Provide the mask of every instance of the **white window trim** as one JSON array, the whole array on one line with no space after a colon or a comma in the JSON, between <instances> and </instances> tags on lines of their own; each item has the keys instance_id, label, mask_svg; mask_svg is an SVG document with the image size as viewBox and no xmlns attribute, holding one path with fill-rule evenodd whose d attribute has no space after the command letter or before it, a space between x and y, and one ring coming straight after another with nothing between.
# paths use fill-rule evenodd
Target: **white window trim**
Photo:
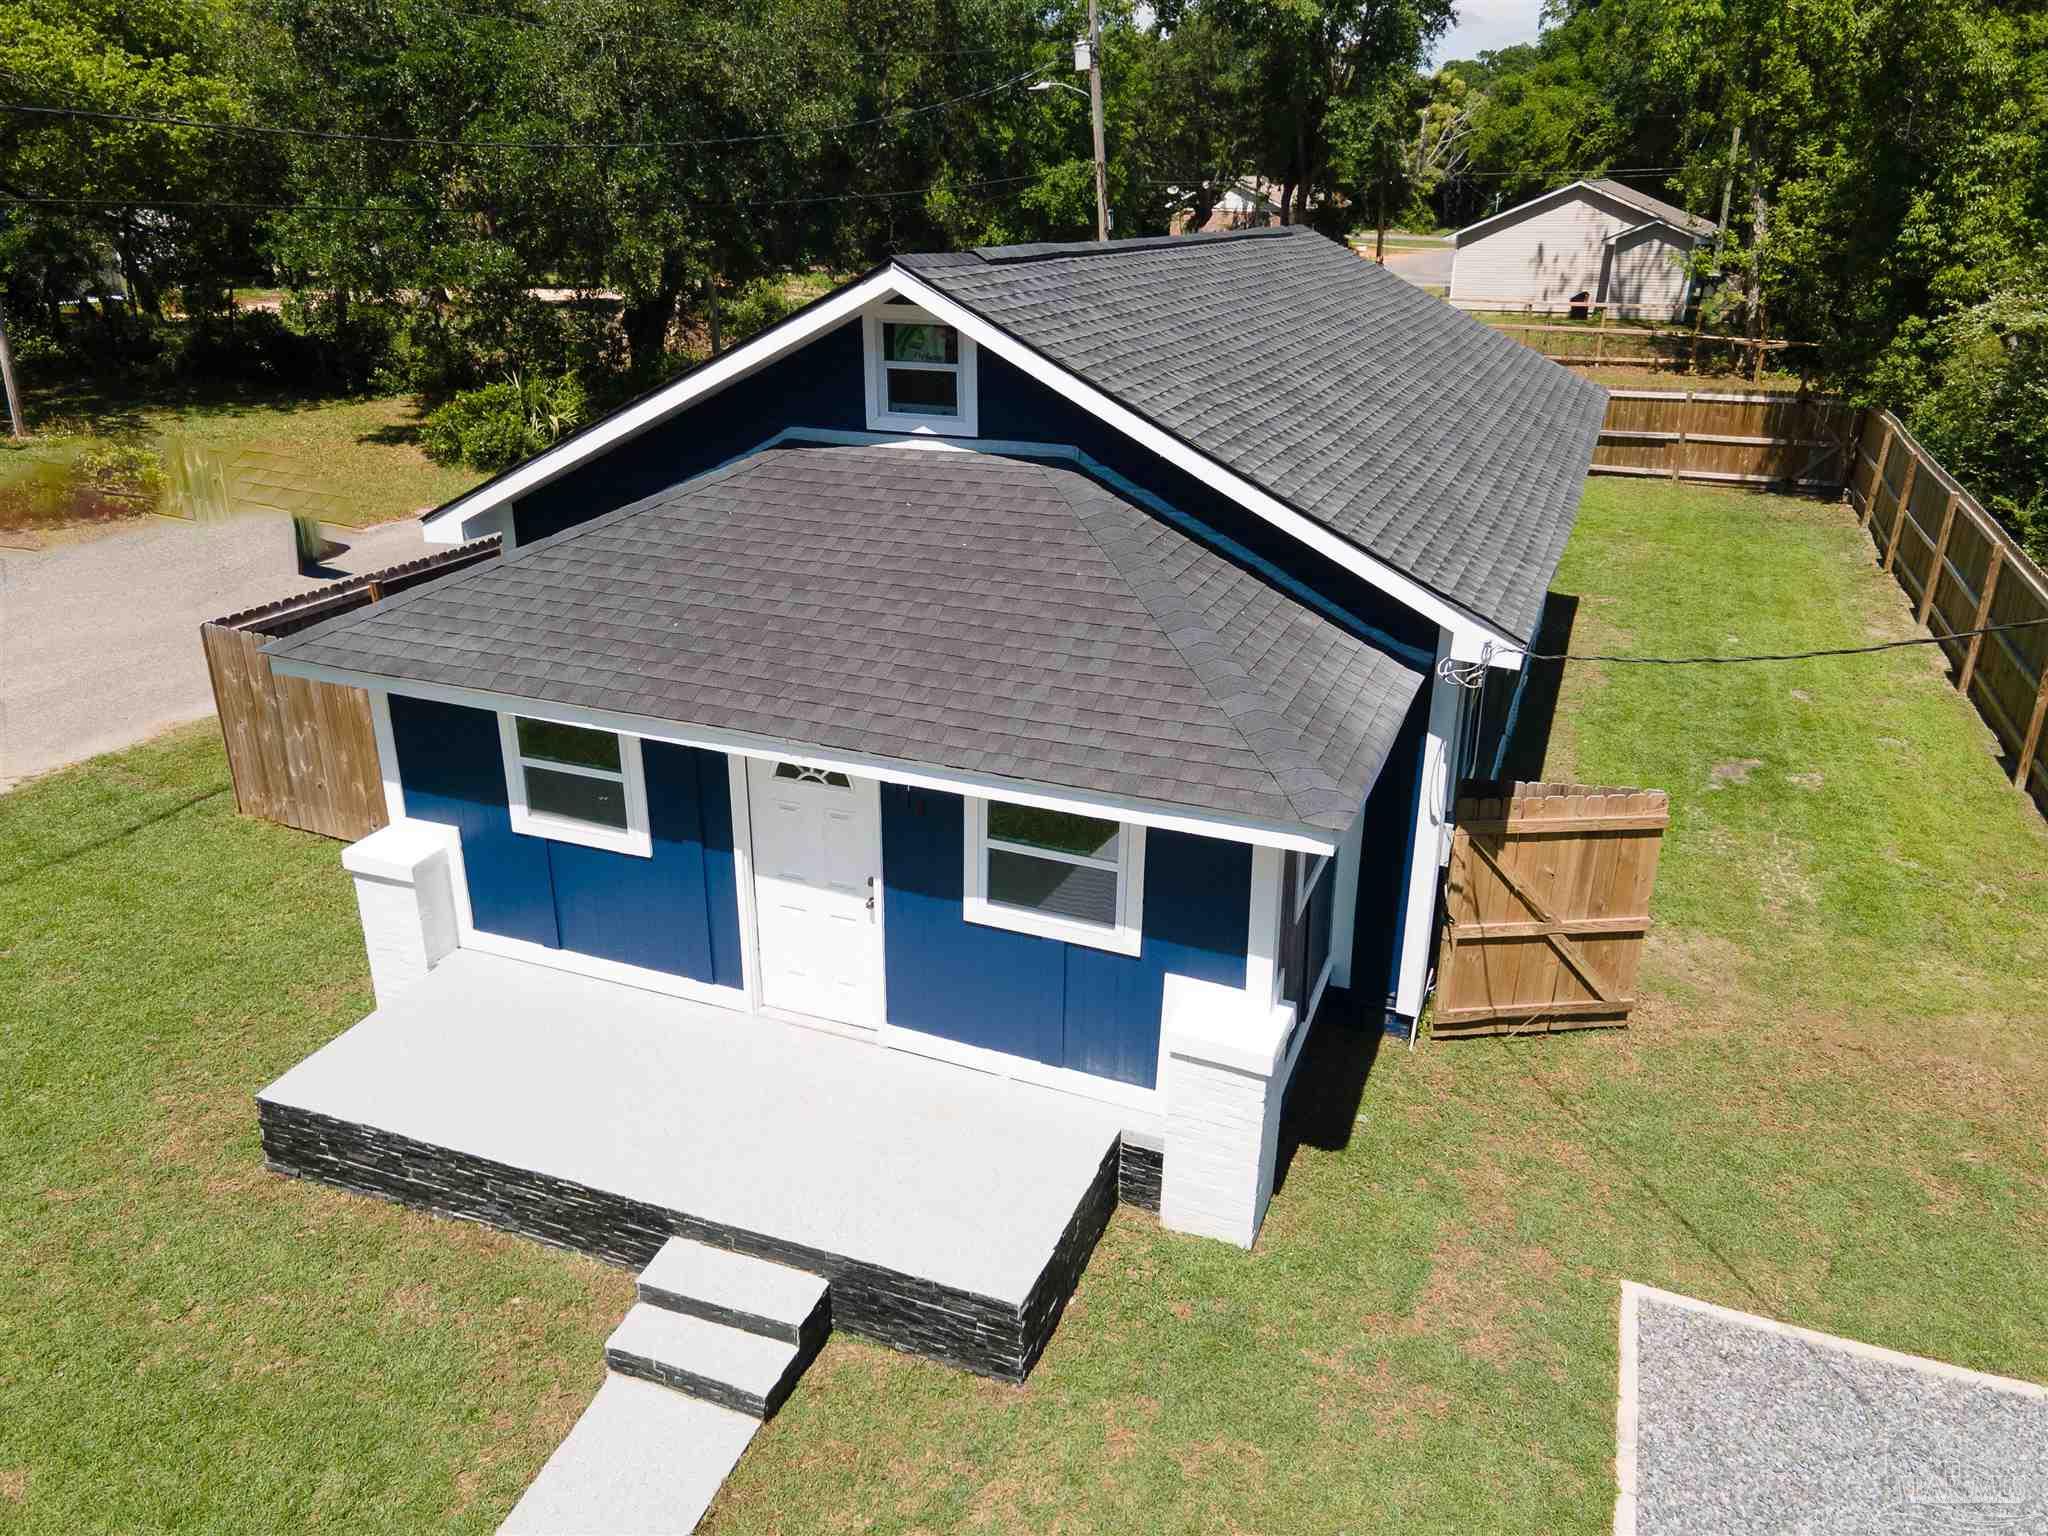
<instances>
[{"instance_id":1,"label":"white window trim","mask_svg":"<svg viewBox=\"0 0 2048 1536\"><path fill-rule=\"evenodd\" d=\"M902 303L875 304L863 313L866 423L870 430L967 437L978 436L977 349L975 342L957 327L916 306ZM915 413L891 413L886 407L885 369L889 366L954 373L958 381L958 413L952 417ZM885 322L944 326L955 331L960 355L957 364L886 364L882 343L882 327Z\"/></svg>"},{"instance_id":2,"label":"white window trim","mask_svg":"<svg viewBox=\"0 0 2048 1536\"><path fill-rule=\"evenodd\" d=\"M519 749L516 728L517 714L500 712L498 718L503 763L512 828L516 833L638 857L651 857L651 834L640 738L617 731L622 769L621 774L535 759L534 765L554 771L624 784L628 827L620 830L530 809L525 784L526 762Z\"/></svg>"},{"instance_id":3,"label":"white window trim","mask_svg":"<svg viewBox=\"0 0 2048 1536\"><path fill-rule=\"evenodd\" d=\"M1031 856L1096 868L1115 868L1118 878L1116 923L1111 927L993 902L986 896L986 856L991 843L987 831L987 799L964 797L963 804L964 831L963 908L966 921L1131 956L1139 955L1142 941L1142 895L1144 868L1144 826L1121 821L1116 862L1082 857L995 840L995 846Z\"/></svg>"}]
</instances>

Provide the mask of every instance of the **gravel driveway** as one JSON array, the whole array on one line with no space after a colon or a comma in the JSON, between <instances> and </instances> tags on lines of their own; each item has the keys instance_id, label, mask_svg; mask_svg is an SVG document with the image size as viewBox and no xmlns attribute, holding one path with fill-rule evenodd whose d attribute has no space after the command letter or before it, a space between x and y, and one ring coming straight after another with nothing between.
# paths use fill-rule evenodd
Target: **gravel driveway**
<instances>
[{"instance_id":1,"label":"gravel driveway","mask_svg":"<svg viewBox=\"0 0 2048 1536\"><path fill-rule=\"evenodd\" d=\"M349 548L314 574L299 571L289 519L252 515L209 525L159 519L35 551L0 549L0 793L33 775L144 739L169 726L210 715L215 709L197 626L204 620L316 587L343 574L374 570L426 553L417 522L409 519L366 530L330 529Z\"/></svg>"},{"instance_id":2,"label":"gravel driveway","mask_svg":"<svg viewBox=\"0 0 2048 1536\"><path fill-rule=\"evenodd\" d=\"M2048 1532L2048 1390L1779 1324L1659 1291L1627 1284L1622 1305L1622 1396L1619 1427L1617 1536L1886 1536Z\"/></svg>"}]
</instances>

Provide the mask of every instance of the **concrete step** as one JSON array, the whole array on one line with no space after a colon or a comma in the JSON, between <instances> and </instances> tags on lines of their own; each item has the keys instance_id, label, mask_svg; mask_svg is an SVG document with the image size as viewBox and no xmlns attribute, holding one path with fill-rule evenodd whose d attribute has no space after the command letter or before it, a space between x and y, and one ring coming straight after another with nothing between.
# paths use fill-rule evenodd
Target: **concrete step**
<instances>
[{"instance_id":1,"label":"concrete step","mask_svg":"<svg viewBox=\"0 0 2048 1536\"><path fill-rule=\"evenodd\" d=\"M806 1354L804 1346L644 1303L635 1305L606 1343L606 1360L611 1369L761 1419L771 1417L791 1391L815 1351Z\"/></svg>"},{"instance_id":2,"label":"concrete step","mask_svg":"<svg viewBox=\"0 0 2048 1536\"><path fill-rule=\"evenodd\" d=\"M758 1418L672 1392L650 1382L609 1374L597 1395L500 1528L500 1536L675 1536L692 1531L760 1425Z\"/></svg>"},{"instance_id":3,"label":"concrete step","mask_svg":"<svg viewBox=\"0 0 2048 1536\"><path fill-rule=\"evenodd\" d=\"M822 1276L679 1237L670 1239L639 1276L640 1301L814 1349L829 1329L828 1283Z\"/></svg>"}]
</instances>

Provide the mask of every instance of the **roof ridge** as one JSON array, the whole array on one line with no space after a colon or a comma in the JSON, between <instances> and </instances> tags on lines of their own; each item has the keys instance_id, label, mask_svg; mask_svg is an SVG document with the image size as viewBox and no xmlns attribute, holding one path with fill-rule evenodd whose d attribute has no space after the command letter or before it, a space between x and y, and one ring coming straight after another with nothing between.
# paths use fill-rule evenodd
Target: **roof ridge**
<instances>
[{"instance_id":1,"label":"roof ridge","mask_svg":"<svg viewBox=\"0 0 2048 1536\"><path fill-rule=\"evenodd\" d=\"M1153 589L1135 582L1095 523L1123 508L1136 520L1149 520L1148 515L1079 468L1041 464L1037 466L1051 488L1073 509L1077 524L1100 551L1126 589L1160 625L1162 633L1205 692L1230 721L1232 729L1273 780L1275 791L1311 825L1326 812L1303 805L1288 783L1308 778L1316 789L1341 796L1339 784L1300 737L1285 712L1241 658L1236 648L1221 637L1179 587L1168 585ZM1261 714L1289 739L1286 748L1263 745L1242 724L1252 711L1239 712L1232 703L1247 697L1255 701ZM1190 652L1190 642L1198 636L1227 660L1229 673L1242 681L1242 692L1221 692L1213 668ZM1230 565L1208 545L1182 534L1209 558ZM1232 565L1250 580L1258 578Z\"/></svg>"},{"instance_id":2,"label":"roof ridge","mask_svg":"<svg viewBox=\"0 0 2048 1536\"><path fill-rule=\"evenodd\" d=\"M1277 226L1244 230L1206 232L1105 241L1023 243L1003 246L976 246L971 253L992 266L1081 257L1096 257L1129 254L1142 251L1172 250L1252 240L1290 237L1302 231L1302 226Z\"/></svg>"}]
</instances>

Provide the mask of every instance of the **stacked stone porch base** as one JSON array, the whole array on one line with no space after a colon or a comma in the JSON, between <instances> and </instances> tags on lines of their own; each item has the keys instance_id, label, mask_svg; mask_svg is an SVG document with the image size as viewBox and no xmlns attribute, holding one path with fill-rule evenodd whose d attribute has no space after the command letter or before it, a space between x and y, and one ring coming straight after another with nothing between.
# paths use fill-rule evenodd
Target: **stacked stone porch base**
<instances>
[{"instance_id":1,"label":"stacked stone porch base","mask_svg":"<svg viewBox=\"0 0 2048 1536\"><path fill-rule=\"evenodd\" d=\"M258 1100L265 1163L273 1170L453 1218L470 1220L636 1270L644 1268L670 1237L680 1236L822 1275L829 1279L833 1326L883 1344L998 1379L1022 1382L1041 1355L1118 1200L1120 1145L1112 1144L1023 1305L1015 1305L757 1232L726 1226L605 1191L305 1110Z\"/></svg>"}]
</instances>

